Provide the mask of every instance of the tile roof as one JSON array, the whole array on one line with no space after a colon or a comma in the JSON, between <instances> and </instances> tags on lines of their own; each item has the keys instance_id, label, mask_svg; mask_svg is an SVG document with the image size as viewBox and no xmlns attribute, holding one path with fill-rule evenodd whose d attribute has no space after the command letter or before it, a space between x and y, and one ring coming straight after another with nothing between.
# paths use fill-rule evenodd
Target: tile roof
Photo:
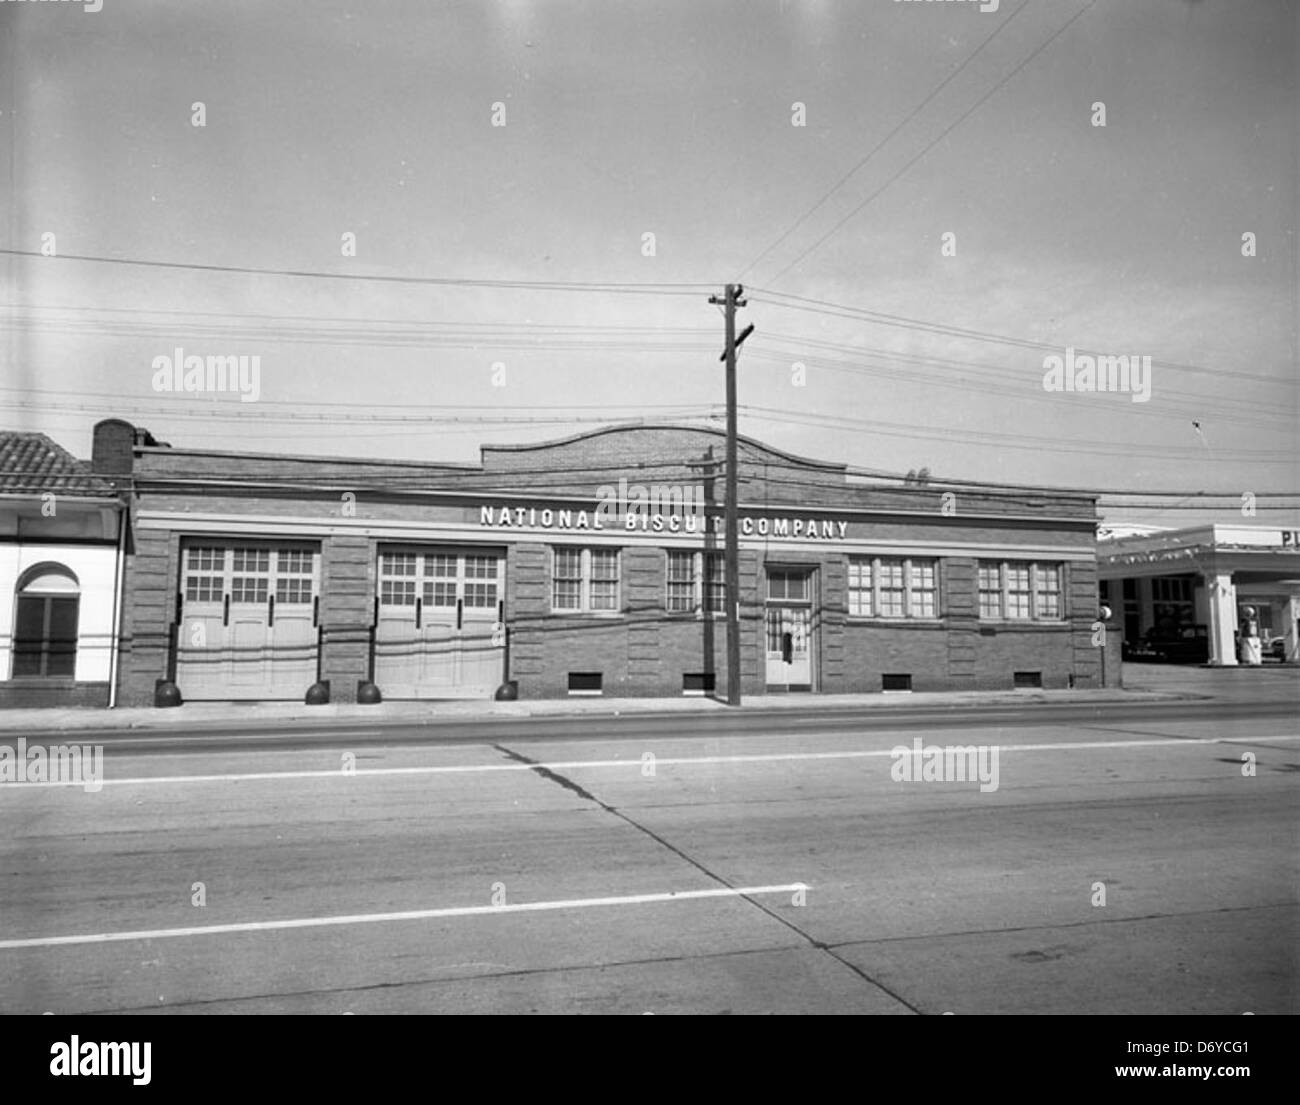
<instances>
[{"instance_id":1,"label":"tile roof","mask_svg":"<svg viewBox=\"0 0 1300 1105\"><path fill-rule=\"evenodd\" d=\"M68 495L114 497L113 486L107 481L92 475L88 464L77 459L42 432L0 431L0 494L37 494L52 492Z\"/></svg>"}]
</instances>

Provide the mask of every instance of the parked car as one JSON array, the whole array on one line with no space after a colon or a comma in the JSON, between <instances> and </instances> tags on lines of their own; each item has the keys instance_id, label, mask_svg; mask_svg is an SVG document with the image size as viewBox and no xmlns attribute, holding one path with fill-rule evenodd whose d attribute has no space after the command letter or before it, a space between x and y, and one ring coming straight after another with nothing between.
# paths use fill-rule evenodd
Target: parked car
<instances>
[{"instance_id":1,"label":"parked car","mask_svg":"<svg viewBox=\"0 0 1300 1105\"><path fill-rule=\"evenodd\" d=\"M1133 643L1125 642L1122 652L1124 660L1177 663L1207 663L1209 659L1208 628L1204 625L1191 625L1172 631L1163 631L1153 627L1138 641Z\"/></svg>"}]
</instances>

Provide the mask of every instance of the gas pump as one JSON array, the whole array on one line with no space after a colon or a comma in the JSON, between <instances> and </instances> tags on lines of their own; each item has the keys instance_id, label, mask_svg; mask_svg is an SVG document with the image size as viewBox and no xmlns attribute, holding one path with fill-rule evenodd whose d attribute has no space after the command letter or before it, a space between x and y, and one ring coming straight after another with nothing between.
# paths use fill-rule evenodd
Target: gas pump
<instances>
[{"instance_id":1,"label":"gas pump","mask_svg":"<svg viewBox=\"0 0 1300 1105\"><path fill-rule=\"evenodd\" d=\"M1240 639L1240 663L1252 666L1262 665L1262 645L1259 634L1258 612L1254 606L1246 605L1241 608L1242 616L1239 623Z\"/></svg>"}]
</instances>

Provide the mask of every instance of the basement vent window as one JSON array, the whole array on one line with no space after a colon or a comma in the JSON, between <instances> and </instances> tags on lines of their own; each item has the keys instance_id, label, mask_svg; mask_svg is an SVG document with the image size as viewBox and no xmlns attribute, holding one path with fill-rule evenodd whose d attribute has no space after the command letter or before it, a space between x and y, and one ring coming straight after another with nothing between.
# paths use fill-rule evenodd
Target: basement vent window
<instances>
[{"instance_id":1,"label":"basement vent window","mask_svg":"<svg viewBox=\"0 0 1300 1105\"><path fill-rule=\"evenodd\" d=\"M701 696L714 693L716 684L716 673L711 672L683 673L683 694L689 696Z\"/></svg>"},{"instance_id":2,"label":"basement vent window","mask_svg":"<svg viewBox=\"0 0 1300 1105\"><path fill-rule=\"evenodd\" d=\"M912 692L912 675L908 674L882 674L882 692Z\"/></svg>"},{"instance_id":3,"label":"basement vent window","mask_svg":"<svg viewBox=\"0 0 1300 1105\"><path fill-rule=\"evenodd\" d=\"M1015 688L1042 688L1042 671L1018 671L1013 673L1013 684Z\"/></svg>"},{"instance_id":4,"label":"basement vent window","mask_svg":"<svg viewBox=\"0 0 1300 1105\"><path fill-rule=\"evenodd\" d=\"M603 672L569 672L568 677L568 694L575 695L598 696L602 694L602 684Z\"/></svg>"}]
</instances>

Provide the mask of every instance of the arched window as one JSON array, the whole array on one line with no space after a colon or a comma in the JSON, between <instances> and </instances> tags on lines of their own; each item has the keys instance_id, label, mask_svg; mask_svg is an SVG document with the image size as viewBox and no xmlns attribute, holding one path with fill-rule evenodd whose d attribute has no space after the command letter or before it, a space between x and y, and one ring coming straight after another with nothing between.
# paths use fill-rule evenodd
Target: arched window
<instances>
[{"instance_id":1,"label":"arched window","mask_svg":"<svg viewBox=\"0 0 1300 1105\"><path fill-rule=\"evenodd\" d=\"M73 677L75 673L79 612L79 587L75 575L61 564L45 563L28 570L19 581L13 642L13 677Z\"/></svg>"}]
</instances>

